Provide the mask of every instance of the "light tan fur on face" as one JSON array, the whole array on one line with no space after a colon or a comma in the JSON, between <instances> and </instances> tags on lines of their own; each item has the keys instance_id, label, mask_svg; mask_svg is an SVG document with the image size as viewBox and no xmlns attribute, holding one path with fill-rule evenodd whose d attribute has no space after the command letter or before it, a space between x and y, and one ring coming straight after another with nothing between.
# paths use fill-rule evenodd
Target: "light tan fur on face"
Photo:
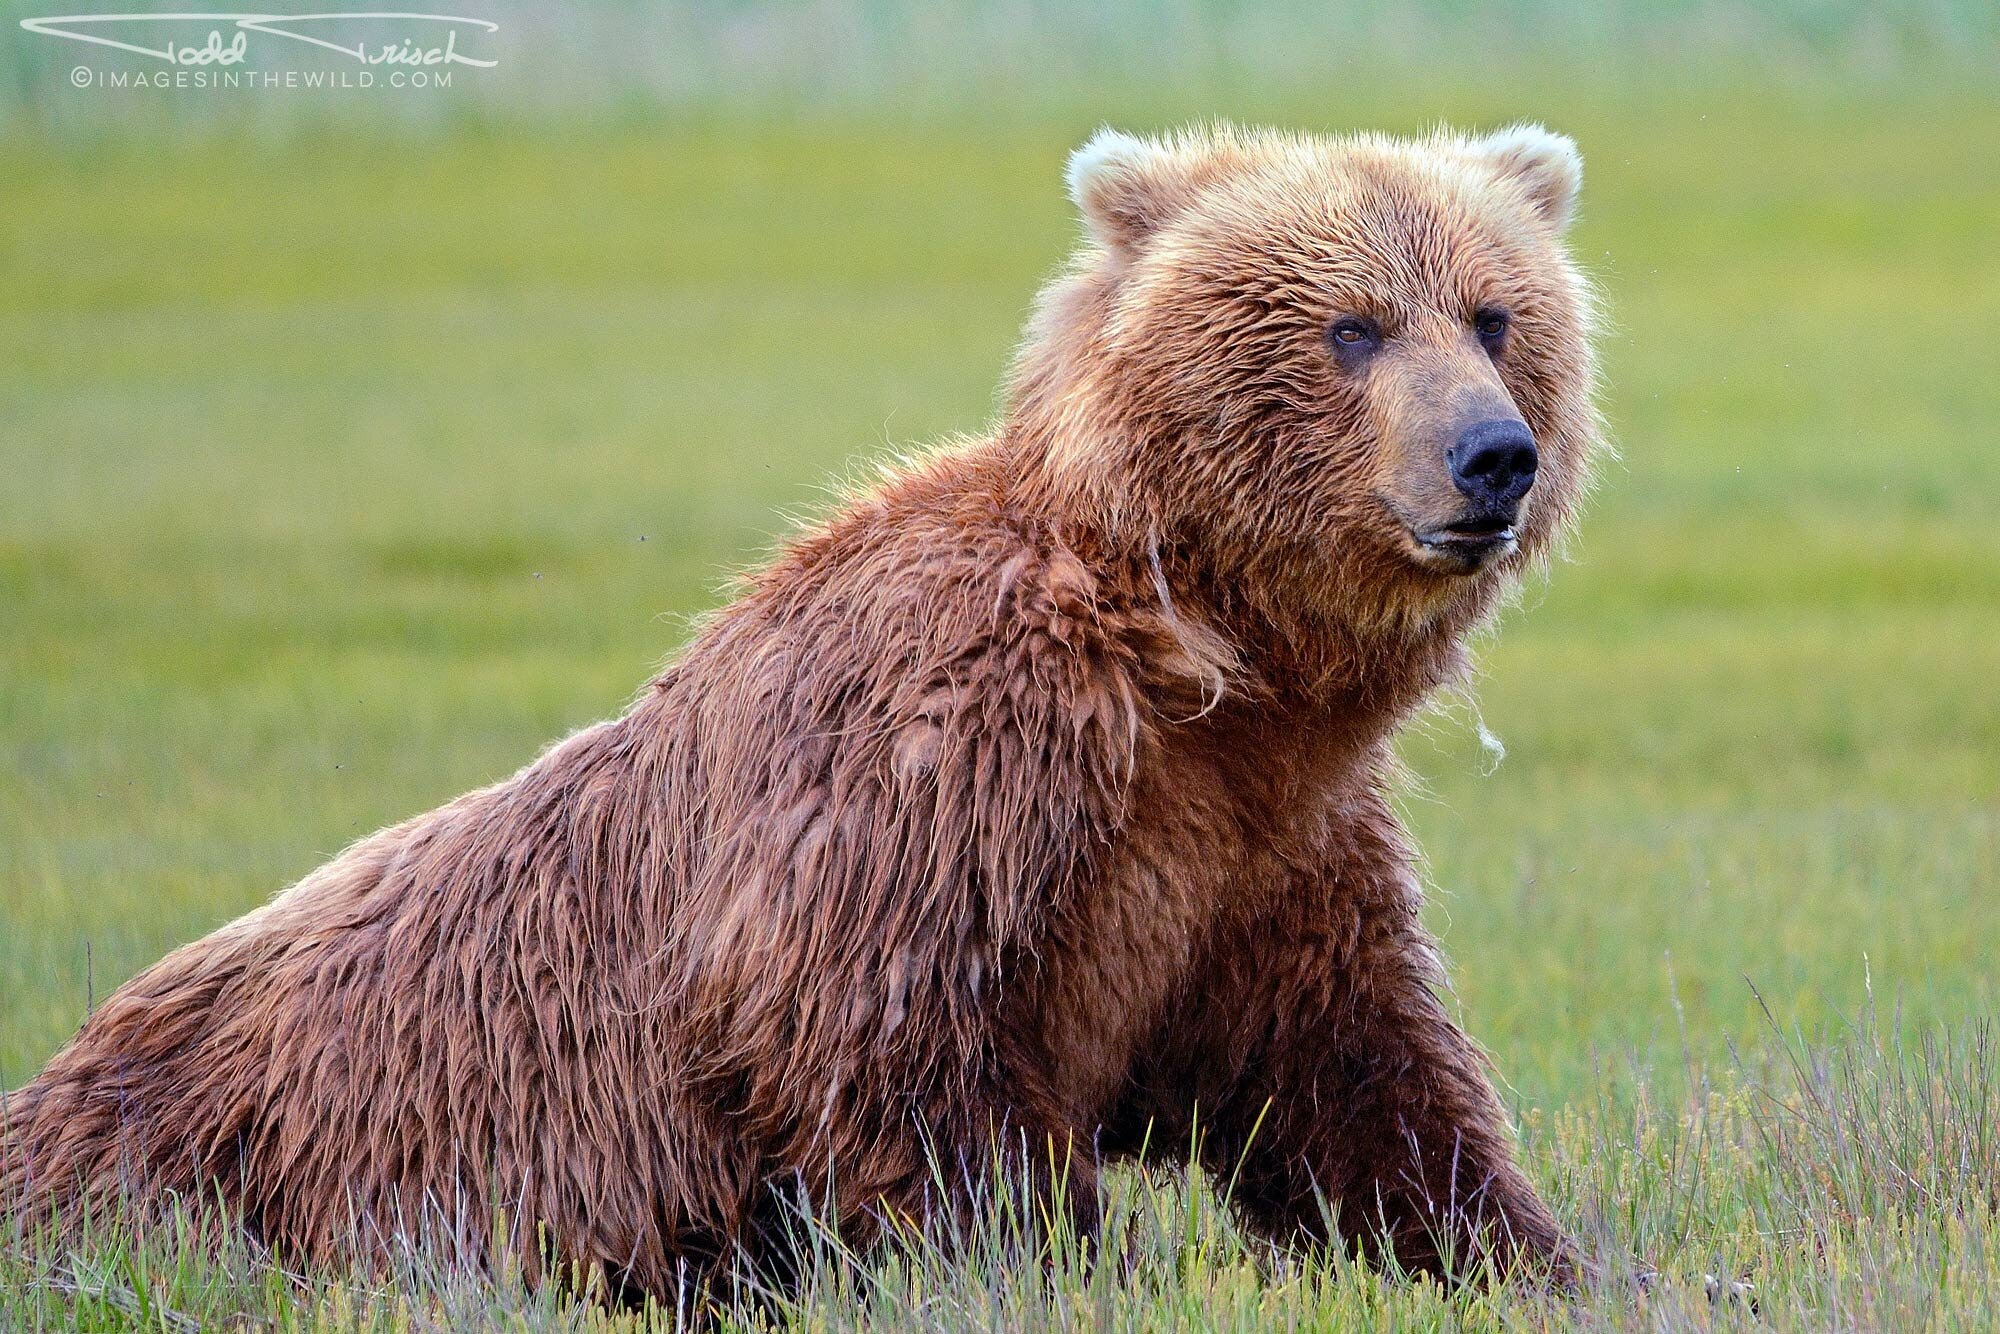
<instances>
[{"instance_id":1,"label":"light tan fur on face","mask_svg":"<svg viewBox=\"0 0 2000 1334\"><path fill-rule=\"evenodd\" d=\"M1119 525L1197 541L1215 553L1267 559L1280 533L1292 566L1267 586L1289 585L1279 619L1318 612L1382 624L1478 602L1557 542L1586 483L1599 432L1591 401L1590 294L1561 245L1580 172L1570 141L1526 126L1479 138L1442 133L1416 143L1369 135L1330 140L1222 127L1149 142L1107 132L1078 152L1070 177L1093 243L1044 299L1015 376L1019 412L1052 441L1051 469ZM1380 562L1385 548L1413 557L1409 527L1444 524L1461 505L1444 464L1452 434L1484 411L1524 418L1540 447L1543 470L1526 505L1518 548L1469 588L1427 577L1419 561ZM1363 374L1346 375L1326 347L1327 325L1343 312L1379 321L1389 341ZM1484 304L1507 308L1516 324L1496 365L1471 333L1470 318Z\"/></svg>"},{"instance_id":2,"label":"light tan fur on face","mask_svg":"<svg viewBox=\"0 0 2000 1334\"><path fill-rule=\"evenodd\" d=\"M571 736L509 779L358 842L269 905L170 955L117 990L34 1079L0 1103L0 1212L64 1224L123 1200L145 1220L172 1201L209 1201L292 1261L374 1260L411 1239L480 1261L502 1218L527 1272L590 1275L679 1306L744 1262L784 1281L790 1200L802 1192L860 1246L906 1216L966 1218L989 1166L1090 1232L1100 1163L1146 1151L1225 1178L1244 1222L1275 1242L1329 1240L1442 1274L1450 1246L1572 1278L1577 1255L1518 1167L1480 1052L1447 1013L1409 846L1388 799L1393 731L1461 669L1460 642L1520 568L1555 542L1583 486L1595 437L1585 288L1560 246L1577 179L1568 142L1532 129L1410 142L1212 129L1157 142L1111 137L1084 149L1070 173L1091 237L1068 274L1042 295L997 429L906 465L787 543L620 717ZM1401 511L1440 510L1439 445L1452 423L1505 401L1532 426L1545 460L1513 553L1472 574L1446 575L1412 558ZM1328 320L1356 309L1395 337L1360 375L1329 357ZM1509 302L1521 339L1497 364L1466 344L1464 317L1484 300Z\"/></svg>"}]
</instances>

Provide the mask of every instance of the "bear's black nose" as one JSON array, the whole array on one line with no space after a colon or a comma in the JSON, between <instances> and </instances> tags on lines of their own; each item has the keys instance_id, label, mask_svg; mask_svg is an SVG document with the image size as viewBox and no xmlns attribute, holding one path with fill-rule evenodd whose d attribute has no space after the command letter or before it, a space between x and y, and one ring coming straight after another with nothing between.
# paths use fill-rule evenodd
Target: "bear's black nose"
<instances>
[{"instance_id":1,"label":"bear's black nose","mask_svg":"<svg viewBox=\"0 0 2000 1334\"><path fill-rule=\"evenodd\" d=\"M1495 419L1476 423L1465 430L1447 452L1447 460L1454 485L1469 499L1482 506L1512 506L1531 489L1538 466L1538 453L1531 433L1523 422L1515 419Z\"/></svg>"}]
</instances>

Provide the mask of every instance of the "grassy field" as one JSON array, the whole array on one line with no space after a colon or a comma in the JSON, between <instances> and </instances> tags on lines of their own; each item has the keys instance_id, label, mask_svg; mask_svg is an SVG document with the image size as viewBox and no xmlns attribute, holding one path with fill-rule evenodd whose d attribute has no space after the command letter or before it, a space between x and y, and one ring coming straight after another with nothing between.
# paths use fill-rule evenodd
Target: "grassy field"
<instances>
[{"instance_id":1,"label":"grassy field","mask_svg":"<svg viewBox=\"0 0 2000 1334\"><path fill-rule=\"evenodd\" d=\"M1848 100L1745 91L1584 98L1521 91L1402 101L1202 104L1319 128L1541 117L1577 135L1589 164L1578 246L1609 298L1608 407L1621 449L1570 564L1505 619L1471 705L1437 712L1404 747L1424 786L1408 796L1465 1015L1510 1083L1537 1176L1606 1255L1665 1271L1650 1297L1614 1278L1576 1308L1383 1284L1336 1262L1260 1256L1225 1225L1207 1194L1121 1178L1112 1205L1130 1238L1123 1266L948 1264L928 1253L823 1270L792 1317L804 1325L1550 1325L1986 1326L2000 1319L2000 1115L1985 1024L2000 996L2000 448L1998 103L1941 92ZM510 771L567 729L618 710L734 569L892 447L980 423L1033 289L1072 243L1061 158L1103 111L1035 120L704 122L567 137L491 131L418 139L0 149L0 1088L24 1082L101 995L162 952L254 905L359 834ZM243 1256L196 1258L115 1240L80 1261L16 1239L0 1250L0 1324L172 1325L172 1312L349 1327L498 1317L533 1325L594 1318L548 1298L415 1276L401 1289L286 1283ZM1702 1296L1703 1272L1756 1281L1757 1307ZM1151 105L1129 118L1142 126L1193 108Z\"/></svg>"}]
</instances>

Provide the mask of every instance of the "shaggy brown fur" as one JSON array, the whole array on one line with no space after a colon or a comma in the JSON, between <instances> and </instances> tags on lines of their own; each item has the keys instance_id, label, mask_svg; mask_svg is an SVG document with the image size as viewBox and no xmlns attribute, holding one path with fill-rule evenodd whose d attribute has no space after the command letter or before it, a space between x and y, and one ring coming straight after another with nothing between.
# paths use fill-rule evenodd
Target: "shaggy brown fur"
<instances>
[{"instance_id":1,"label":"shaggy brown fur","mask_svg":"<svg viewBox=\"0 0 2000 1334\"><path fill-rule=\"evenodd\" d=\"M941 1208L928 1155L978 1165L1000 1150L1045 1175L1051 1148L1081 1147L1068 1197L1087 1225L1096 1166L1149 1140L1155 1157L1186 1151L1198 1113L1201 1166L1234 1177L1236 1207L1272 1237L1325 1236L1329 1214L1364 1247L1435 1268L1440 1228L1498 1256L1568 1269L1571 1249L1519 1170L1479 1052L1448 1016L1407 844L1386 794L1391 731L1461 667L1459 641L1562 530L1595 444L1585 289L1560 245L1578 174L1569 141L1528 128L1485 138L1314 140L1220 129L1151 144L1107 133L1076 155L1071 180L1091 241L1039 305L999 428L915 462L790 544L622 717L571 736L512 779L363 840L264 907L171 954L117 991L6 1109L0 1203L31 1215L194 1193L218 1198L289 1255L344 1255L427 1220L476 1245L503 1209L525 1248L663 1295L692 1267L757 1250L775 1182L831 1199L863 1241L886 1209L919 1214ZM1511 543L1489 560L1443 563L1412 534L1449 516L1440 433L1466 413L1513 405L1533 430L1543 462ZM1385 343L1365 368L1334 356L1326 331L1344 311L1374 320ZM1483 347L1470 322L1496 305L1513 316L1503 347Z\"/></svg>"}]
</instances>

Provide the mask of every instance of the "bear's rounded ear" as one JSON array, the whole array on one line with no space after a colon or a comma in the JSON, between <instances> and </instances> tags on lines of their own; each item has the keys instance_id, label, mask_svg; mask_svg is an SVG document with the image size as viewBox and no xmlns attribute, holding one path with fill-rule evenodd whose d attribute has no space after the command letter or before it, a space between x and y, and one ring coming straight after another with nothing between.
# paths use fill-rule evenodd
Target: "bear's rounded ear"
<instances>
[{"instance_id":1,"label":"bear's rounded ear","mask_svg":"<svg viewBox=\"0 0 2000 1334\"><path fill-rule=\"evenodd\" d=\"M1531 124L1514 125L1469 143L1471 153L1491 166L1498 175L1520 186L1543 218L1559 231L1567 227L1573 218L1582 178L1582 161L1575 142L1568 137Z\"/></svg>"},{"instance_id":2,"label":"bear's rounded ear","mask_svg":"<svg viewBox=\"0 0 2000 1334\"><path fill-rule=\"evenodd\" d=\"M1094 239L1113 252L1128 253L1190 202L1204 177L1185 146L1178 147L1144 139L1106 127L1070 155L1066 175L1068 193L1081 212Z\"/></svg>"}]
</instances>

